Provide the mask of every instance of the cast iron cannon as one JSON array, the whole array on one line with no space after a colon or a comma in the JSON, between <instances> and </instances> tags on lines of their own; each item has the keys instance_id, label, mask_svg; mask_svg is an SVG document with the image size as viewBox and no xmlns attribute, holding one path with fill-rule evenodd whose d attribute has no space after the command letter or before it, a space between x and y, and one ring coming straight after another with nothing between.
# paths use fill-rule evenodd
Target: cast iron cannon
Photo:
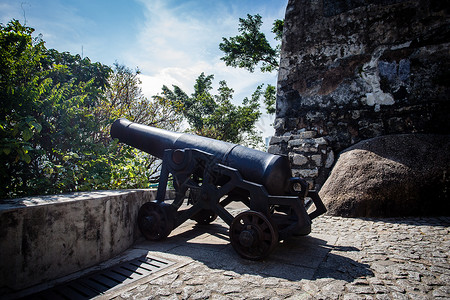
<instances>
[{"instance_id":1,"label":"cast iron cannon","mask_svg":"<svg viewBox=\"0 0 450 300\"><path fill-rule=\"evenodd\" d=\"M308 235L311 230L311 220L327 211L317 192L308 189L308 183L300 177L292 177L289 160L286 156L275 155L230 143L185 133L178 133L134 123L124 118L115 121L111 128L111 136L122 142L162 159L162 163L156 201L144 203L138 213L138 225L145 238L151 240L158 240L166 238L172 230L191 218L201 224L207 224L215 220L217 216L230 226L229 235L231 243L236 252L245 258L255 260L261 259L267 256L279 242L293 235ZM234 201L240 201L249 209L234 216L225 208ZM166 200L165 195L171 173L175 192L175 199ZM316 209L308 214L307 209L313 202Z\"/></svg>"}]
</instances>

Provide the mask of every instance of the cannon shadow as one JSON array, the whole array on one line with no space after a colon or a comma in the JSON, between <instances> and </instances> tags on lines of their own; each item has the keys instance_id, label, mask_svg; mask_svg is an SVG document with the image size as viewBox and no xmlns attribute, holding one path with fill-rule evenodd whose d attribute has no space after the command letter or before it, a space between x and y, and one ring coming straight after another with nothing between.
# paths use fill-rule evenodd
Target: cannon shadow
<instances>
[{"instance_id":1,"label":"cannon shadow","mask_svg":"<svg viewBox=\"0 0 450 300\"><path fill-rule=\"evenodd\" d=\"M269 257L261 261L252 261L241 258L233 249L228 239L228 229L225 225L213 223L209 225L189 225L172 233L166 240L158 242L145 242L140 245L151 251L157 251L190 258L203 264L211 269L217 269L234 272L242 275L246 274L280 278L292 281L299 281L304 279L311 280L322 278L330 278L351 282L363 276L374 276L368 265L356 261L350 257L361 250L351 246L336 246L332 244L337 240L332 236L314 235L299 237L293 237L280 243Z\"/></svg>"}]
</instances>

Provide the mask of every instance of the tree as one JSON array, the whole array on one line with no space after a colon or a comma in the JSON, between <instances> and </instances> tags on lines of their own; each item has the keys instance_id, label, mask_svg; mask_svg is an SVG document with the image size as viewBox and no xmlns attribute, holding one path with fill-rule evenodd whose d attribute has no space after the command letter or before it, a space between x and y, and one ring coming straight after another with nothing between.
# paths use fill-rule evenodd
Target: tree
<instances>
[{"instance_id":1,"label":"tree","mask_svg":"<svg viewBox=\"0 0 450 300\"><path fill-rule=\"evenodd\" d=\"M169 103L150 101L143 97L139 85L138 73L132 71L125 67L116 65L114 70L100 63L93 63L87 58L47 49L41 37L32 37L34 29L24 26L14 19L6 25L0 24L0 198L27 196L99 189L122 188L138 188L147 187L155 170L145 155L130 147L120 145L109 137L109 127L114 119L123 116L155 126L175 128L179 123Z\"/></svg>"},{"instance_id":2,"label":"tree","mask_svg":"<svg viewBox=\"0 0 450 300\"><path fill-rule=\"evenodd\" d=\"M189 124L191 132L199 135L239 144L243 144L255 147L262 141L258 135L255 124L261 114L259 111L259 100L262 94L262 86L258 87L250 99L246 97L243 101L242 106L237 106L232 104L234 90L228 86L224 80L219 82L218 94L214 95L211 93L214 76L201 73L194 86L194 92L189 96L177 86L173 86L173 91L164 85L162 96L154 96L158 99L164 99L170 102L173 107L182 114Z\"/></svg>"},{"instance_id":3,"label":"tree","mask_svg":"<svg viewBox=\"0 0 450 300\"><path fill-rule=\"evenodd\" d=\"M264 93L264 103L266 107L266 112L269 114L274 114L276 111L275 107L276 101L276 90L275 86L268 84Z\"/></svg>"},{"instance_id":4,"label":"tree","mask_svg":"<svg viewBox=\"0 0 450 300\"><path fill-rule=\"evenodd\" d=\"M98 123L93 113L102 100L102 92L105 88L110 68L100 64L93 64L87 59L81 57L46 49L40 36L32 38L33 29L22 25L14 19L5 26L0 24L0 99L1 103L0 136L0 197L13 197L36 194L45 194L84 189L94 186L102 186L101 182L107 182L107 165L102 157L106 148L98 143L97 134Z\"/></svg>"},{"instance_id":5,"label":"tree","mask_svg":"<svg viewBox=\"0 0 450 300\"><path fill-rule=\"evenodd\" d=\"M282 39L283 32L284 26L284 20L282 20L276 19L273 24L272 31L276 36L275 37L276 40L281 41ZM279 44L277 47L280 49L280 48Z\"/></svg>"},{"instance_id":6,"label":"tree","mask_svg":"<svg viewBox=\"0 0 450 300\"><path fill-rule=\"evenodd\" d=\"M227 38L223 38L223 43L219 43L219 49L225 53L225 56L221 58L229 66L243 68L253 72L256 66L259 65L262 72L270 72L278 68L278 64L279 46L273 48L267 40L264 33L259 30L262 24L261 16L257 14L253 16L248 14L246 19L239 18L240 23L238 30L241 34L234 37Z\"/></svg>"},{"instance_id":7,"label":"tree","mask_svg":"<svg viewBox=\"0 0 450 300\"><path fill-rule=\"evenodd\" d=\"M175 131L179 129L181 120L181 115L176 113L168 104L155 99L149 100L143 95L141 87L141 81L139 78L140 70L134 71L123 65L115 63L113 71L108 80L109 85L105 93L107 106L102 116L107 117L112 121L121 117L125 117L134 122L148 125Z\"/></svg>"},{"instance_id":8,"label":"tree","mask_svg":"<svg viewBox=\"0 0 450 300\"><path fill-rule=\"evenodd\" d=\"M99 118L106 118L106 135L109 140L109 125L116 119L123 117L138 123L174 131L178 131L182 122L182 115L172 108L169 102L162 98L147 99L143 94L140 86L141 82L138 75L140 74L139 70L134 71L123 65L115 63L113 71L108 80L108 87L105 94L105 101L100 110ZM162 162L155 157L135 149L126 145L121 144L117 150L117 157L122 158L115 162L112 171L112 177L111 188L129 188L148 187L149 184L158 181L160 167Z\"/></svg>"},{"instance_id":9,"label":"tree","mask_svg":"<svg viewBox=\"0 0 450 300\"><path fill-rule=\"evenodd\" d=\"M261 16L257 14L253 16L248 14L246 19L239 18L239 29L240 35L228 38L223 38L223 42L219 44L219 49L224 52L225 56L221 58L225 62L227 66L237 67L246 69L252 73L258 65L260 68L261 72L271 72L278 69L279 65L280 45L272 47L260 29L262 24ZM275 94L276 90L274 86L269 84L266 88L264 95L267 113L272 114L275 112ZM275 35L275 40L281 40L284 24L284 20L274 20L272 31Z\"/></svg>"}]
</instances>

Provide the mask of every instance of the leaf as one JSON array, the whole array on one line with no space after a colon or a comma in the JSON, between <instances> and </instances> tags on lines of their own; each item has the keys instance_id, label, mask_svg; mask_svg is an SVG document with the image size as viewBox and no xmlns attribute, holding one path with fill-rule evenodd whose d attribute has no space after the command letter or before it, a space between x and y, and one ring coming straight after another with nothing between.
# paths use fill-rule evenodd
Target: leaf
<instances>
[{"instance_id":1,"label":"leaf","mask_svg":"<svg viewBox=\"0 0 450 300\"><path fill-rule=\"evenodd\" d=\"M33 122L30 122L31 127L32 125L32 129L37 129L35 130L39 133L40 131L41 133L42 127L43 126L35 121L32 121Z\"/></svg>"},{"instance_id":2,"label":"leaf","mask_svg":"<svg viewBox=\"0 0 450 300\"><path fill-rule=\"evenodd\" d=\"M25 141L27 141L31 139L33 135L33 133L29 128L25 128L22 133L22 135Z\"/></svg>"},{"instance_id":3,"label":"leaf","mask_svg":"<svg viewBox=\"0 0 450 300\"><path fill-rule=\"evenodd\" d=\"M22 158L22 160L24 160L28 165L31 161L31 156L27 154L24 154Z\"/></svg>"}]
</instances>

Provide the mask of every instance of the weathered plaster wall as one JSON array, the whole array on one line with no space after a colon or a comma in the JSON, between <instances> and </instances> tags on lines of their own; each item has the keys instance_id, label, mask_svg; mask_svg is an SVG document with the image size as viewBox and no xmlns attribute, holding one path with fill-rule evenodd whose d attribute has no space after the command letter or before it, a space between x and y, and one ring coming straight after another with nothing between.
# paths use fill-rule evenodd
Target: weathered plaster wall
<instances>
[{"instance_id":1,"label":"weathered plaster wall","mask_svg":"<svg viewBox=\"0 0 450 300\"><path fill-rule=\"evenodd\" d=\"M124 190L122 191L101 191L52 196L34 197L8 200L0 204L0 292L10 292L64 276L107 260L129 248L140 234L136 224L137 212L142 204L155 198L157 190Z\"/></svg>"},{"instance_id":2,"label":"weathered plaster wall","mask_svg":"<svg viewBox=\"0 0 450 300\"><path fill-rule=\"evenodd\" d=\"M327 177L334 159L341 150L359 141L377 136L398 133L449 133L450 59L450 21L449 8L445 1L401 0L290 0L287 7L277 93L277 114L275 122L276 136L272 139L269 151L273 153L289 153L295 169L312 176L305 176L320 187ZM309 139L312 136L325 139L326 143ZM309 147L315 144L315 149Z\"/></svg>"}]
</instances>

